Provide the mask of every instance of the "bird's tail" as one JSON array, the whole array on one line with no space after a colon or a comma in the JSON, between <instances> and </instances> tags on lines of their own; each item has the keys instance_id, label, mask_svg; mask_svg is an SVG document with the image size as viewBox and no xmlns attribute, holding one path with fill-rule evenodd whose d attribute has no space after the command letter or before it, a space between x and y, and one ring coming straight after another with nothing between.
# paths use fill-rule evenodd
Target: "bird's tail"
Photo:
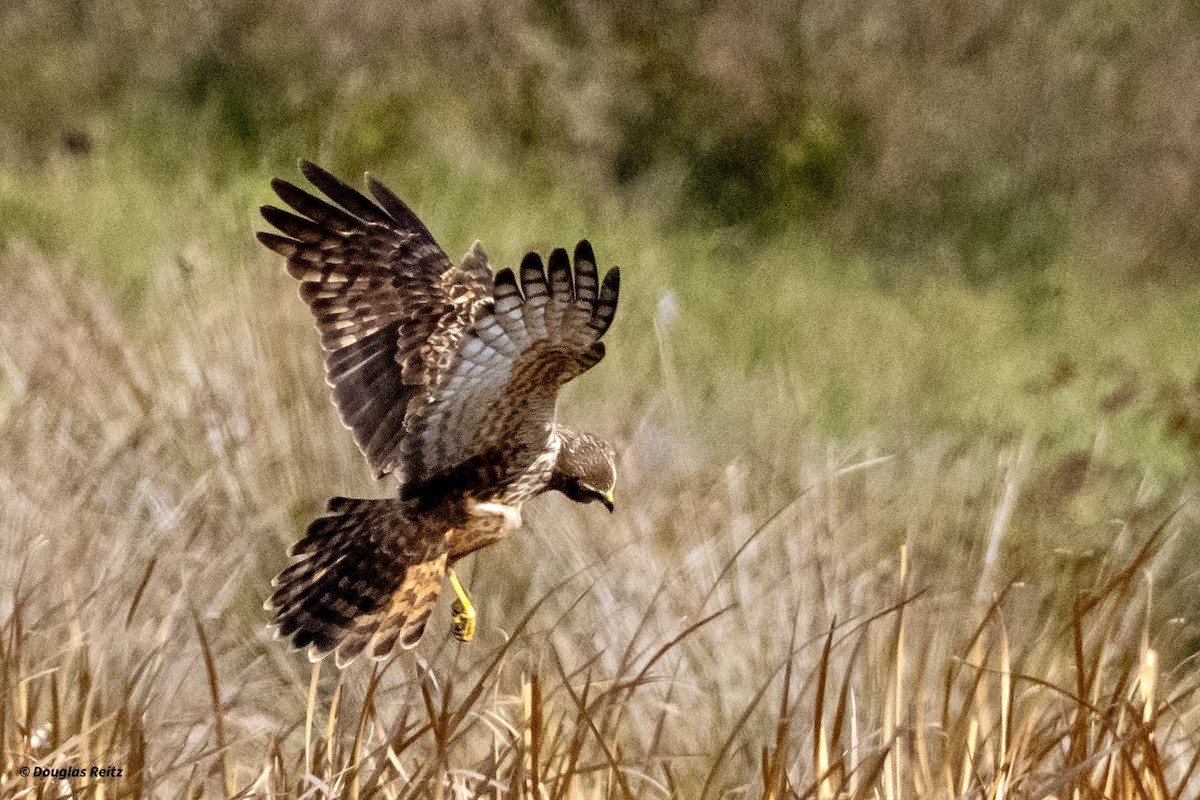
<instances>
[{"instance_id":1,"label":"bird's tail","mask_svg":"<svg viewBox=\"0 0 1200 800\"><path fill-rule=\"evenodd\" d=\"M335 649L337 665L344 666L369 647L373 658L387 657L398 642L405 650L418 644L435 603L448 565L443 532L433 529L431 520L411 513L398 499L357 499L334 497L329 503L326 515L312 521L305 536L291 547L288 554L300 558L274 579L275 590L264 607L273 612L278 637L290 637L297 648L308 648L310 660L317 661Z\"/></svg>"}]
</instances>

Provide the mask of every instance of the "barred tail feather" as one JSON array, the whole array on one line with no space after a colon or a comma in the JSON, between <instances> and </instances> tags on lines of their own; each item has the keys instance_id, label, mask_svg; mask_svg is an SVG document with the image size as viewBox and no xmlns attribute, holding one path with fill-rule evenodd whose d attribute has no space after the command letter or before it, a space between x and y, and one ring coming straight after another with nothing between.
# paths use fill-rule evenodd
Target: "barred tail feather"
<instances>
[{"instance_id":1,"label":"barred tail feather","mask_svg":"<svg viewBox=\"0 0 1200 800\"><path fill-rule=\"evenodd\" d=\"M308 648L310 659L315 661L336 650L336 663L343 667L368 648L375 659L388 656L397 643L407 649L417 644L435 604L446 569L445 535L430 519L412 514L401 501L340 498L330 500L328 514L313 521L304 537L294 544L289 552L300 559L281 572L272 584L277 587L265 606L273 612L278 636L290 638L297 648Z\"/></svg>"}]
</instances>

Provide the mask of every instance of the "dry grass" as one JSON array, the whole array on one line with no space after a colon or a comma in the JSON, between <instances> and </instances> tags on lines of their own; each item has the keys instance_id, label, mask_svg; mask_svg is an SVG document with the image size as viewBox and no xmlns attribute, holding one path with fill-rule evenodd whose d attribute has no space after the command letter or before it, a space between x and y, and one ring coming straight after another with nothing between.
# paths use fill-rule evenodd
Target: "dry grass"
<instances>
[{"instance_id":1,"label":"dry grass","mask_svg":"<svg viewBox=\"0 0 1200 800\"><path fill-rule=\"evenodd\" d=\"M0 357L0 797L872 798L1182 799L1200 796L1197 678L1200 515L1189 499L1200 473L1200 378L1194 344L1200 297L1188 270L1199 239L1198 19L1186 4L993 4L751 3L723 0L704 6L583 3L364 3L354 13L326 0L224 0L181 14L177 3L23 2L0 9L0 42L16 66L0 74ZM622 307L605 363L566 391L564 416L618 443L621 481L613 517L549 496L529 505L526 531L468 560L466 576L482 613L477 642L457 645L441 607L422 645L385 663L313 667L267 634L261 603L289 545L331 494L381 495L331 409L321 378L316 337L288 277L251 241L252 207L267 199L267 170L288 168L301 153L349 175L366 166L395 184L454 253L478 235L500 262L588 235L627 272ZM23 778L20 769L114 765L122 777Z\"/></svg>"},{"instance_id":2,"label":"dry grass","mask_svg":"<svg viewBox=\"0 0 1200 800\"><path fill-rule=\"evenodd\" d=\"M0 394L0 487L6 502L0 524L0 794L16 797L357 797L1186 798L1199 791L1193 624L1185 617L1196 579L1180 558L1197 526L1194 511L1151 479L1089 478L1109 500L1092 508L1086 491L1046 488L1036 437L1009 444L931 439L888 449L870 439L840 446L806 437L723 465L682 432L669 368L653 393L618 392L623 377L598 370L592 385L605 399L572 395L572 407L604 407L613 418L637 421L623 444L621 513L604 519L551 497L535 503L523 534L474 557L473 592L483 608L481 635L471 646L452 642L443 609L416 652L338 673L330 664L314 667L267 636L260 602L291 538L329 492L375 492L327 403L308 321L282 278L259 285L203 262L162 269L134 326L113 309L106 292L32 250L15 248L2 255L11 290L0 303L4 384ZM19 768L122 766L121 779L25 779Z\"/></svg>"}]
</instances>

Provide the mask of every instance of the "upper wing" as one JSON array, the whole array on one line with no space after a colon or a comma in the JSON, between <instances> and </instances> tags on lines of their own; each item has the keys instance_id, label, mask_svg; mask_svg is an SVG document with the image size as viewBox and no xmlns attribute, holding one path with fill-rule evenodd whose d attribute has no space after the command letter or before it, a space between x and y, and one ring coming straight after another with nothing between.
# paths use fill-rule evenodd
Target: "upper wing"
<instances>
[{"instance_id":1,"label":"upper wing","mask_svg":"<svg viewBox=\"0 0 1200 800\"><path fill-rule=\"evenodd\" d=\"M493 300L480 307L471 326L425 393L411 400L402 452L406 496L436 490L439 484L474 479L497 481L506 476L495 471L523 471L529 463L510 463L503 456L542 451L554 421L556 397L561 386L600 361L605 351L600 340L615 316L619 286L619 271L613 267L599 283L591 244L583 240L574 250L574 277L566 251L557 248L549 258L549 282L540 257L535 253L527 254L520 267L520 287L511 269L500 270L494 277Z\"/></svg>"},{"instance_id":2,"label":"upper wing","mask_svg":"<svg viewBox=\"0 0 1200 800\"><path fill-rule=\"evenodd\" d=\"M263 217L285 235L261 232L257 236L264 245L286 257L288 273L300 281L300 294L314 313L325 353L326 375L341 417L378 477L399 465L407 406L435 376L439 356L462 336L468 325L473 304L491 294L491 274L482 251L474 247L460 266L454 265L414 213L388 189L370 177L367 184L377 204L317 166L304 161L301 172L337 206L333 206L282 179L271 182L278 196L299 215L273 206L263 206Z\"/></svg>"}]
</instances>

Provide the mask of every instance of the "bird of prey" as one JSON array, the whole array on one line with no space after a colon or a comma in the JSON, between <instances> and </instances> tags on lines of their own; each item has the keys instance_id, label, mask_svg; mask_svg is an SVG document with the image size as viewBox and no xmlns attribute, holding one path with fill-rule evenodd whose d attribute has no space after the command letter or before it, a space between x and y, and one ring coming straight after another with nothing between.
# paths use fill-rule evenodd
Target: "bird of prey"
<instances>
[{"instance_id":1,"label":"bird of prey","mask_svg":"<svg viewBox=\"0 0 1200 800\"><path fill-rule=\"evenodd\" d=\"M620 276L615 267L599 279L593 249L585 239L576 246L572 259L561 247L548 256L548 274L538 253L526 254L516 274L507 267L494 273L477 241L458 265L452 262L417 216L386 187L367 175L370 198L319 167L304 161L300 170L328 201L278 178L271 185L291 211L264 205L262 216L281 233L258 232L261 243L283 257L317 323L334 404L378 479L390 474L400 483L395 499L334 498L288 553L297 559L277 577L267 606L278 632L316 661L333 651L341 667L366 650L376 659L418 644L447 574L456 593L452 631L465 642L475 633L475 609L450 566L463 557L499 540L521 524L522 502L553 489L580 503L599 501L611 511L616 474L613 448L596 437L567 428L556 421L556 397L563 384L597 364L605 354L601 338L614 320Z\"/></svg>"}]
</instances>

